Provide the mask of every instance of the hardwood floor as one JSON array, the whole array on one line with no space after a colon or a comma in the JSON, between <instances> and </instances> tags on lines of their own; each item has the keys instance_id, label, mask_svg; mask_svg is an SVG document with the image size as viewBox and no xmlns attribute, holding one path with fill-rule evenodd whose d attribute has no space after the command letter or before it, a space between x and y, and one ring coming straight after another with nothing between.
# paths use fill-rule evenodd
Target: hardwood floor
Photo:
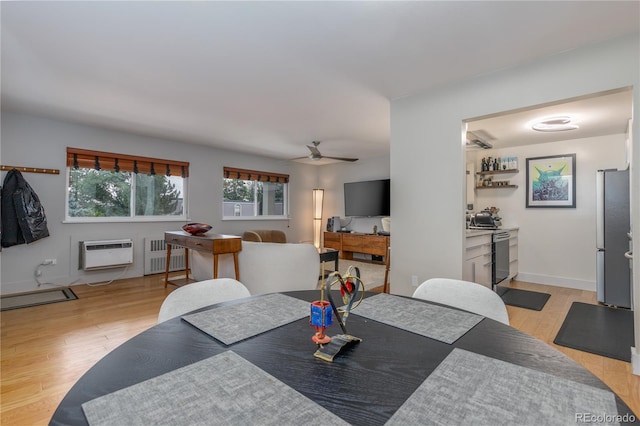
<instances>
[{"instance_id":1,"label":"hardwood floor","mask_svg":"<svg viewBox=\"0 0 640 426\"><path fill-rule=\"evenodd\" d=\"M595 292L578 290L513 281L511 287L548 293L552 295L542 311L537 311L507 306L511 326L529 334L551 345L582 365L606 384L623 399L636 415L640 415L640 376L632 375L630 363L572 349L554 344L553 342L573 301L593 304L597 304Z\"/></svg>"},{"instance_id":2,"label":"hardwood floor","mask_svg":"<svg viewBox=\"0 0 640 426\"><path fill-rule=\"evenodd\" d=\"M78 295L79 300L8 311L0 313L1 325L1 400L0 423L4 425L46 425L56 407L70 388L89 368L110 351L133 336L156 324L158 310L163 300L175 287L163 288L163 275L119 281L103 287L75 286L71 289ZM640 377L632 375L629 363L557 346L552 343L572 302L595 303L595 293L555 287L513 282L514 287L551 293L552 297L541 312L507 306L512 326L536 337L557 348L590 370L620 396L636 414L640 414Z\"/></svg>"}]
</instances>

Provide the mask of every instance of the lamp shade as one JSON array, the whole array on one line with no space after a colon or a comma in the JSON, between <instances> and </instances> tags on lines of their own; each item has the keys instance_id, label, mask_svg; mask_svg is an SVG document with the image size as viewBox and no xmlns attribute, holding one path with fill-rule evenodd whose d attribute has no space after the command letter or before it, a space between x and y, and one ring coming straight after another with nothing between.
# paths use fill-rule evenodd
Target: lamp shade
<instances>
[{"instance_id":1,"label":"lamp shade","mask_svg":"<svg viewBox=\"0 0 640 426\"><path fill-rule=\"evenodd\" d=\"M313 211L314 231L314 244L316 248L320 248L321 232L321 225L323 209L323 203L324 189L313 189L313 197L312 201L313 203L312 207Z\"/></svg>"},{"instance_id":2,"label":"lamp shade","mask_svg":"<svg viewBox=\"0 0 640 426\"><path fill-rule=\"evenodd\" d=\"M323 197L324 189L313 189L313 218L318 220L322 220L323 202Z\"/></svg>"}]
</instances>

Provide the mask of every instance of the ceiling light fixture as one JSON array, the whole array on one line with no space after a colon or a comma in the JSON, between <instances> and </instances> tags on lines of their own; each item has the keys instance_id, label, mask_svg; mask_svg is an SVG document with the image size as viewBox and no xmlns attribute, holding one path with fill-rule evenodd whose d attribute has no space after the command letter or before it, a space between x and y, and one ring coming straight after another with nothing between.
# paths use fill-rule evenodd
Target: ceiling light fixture
<instances>
[{"instance_id":1,"label":"ceiling light fixture","mask_svg":"<svg viewBox=\"0 0 640 426\"><path fill-rule=\"evenodd\" d=\"M535 122L531 127L533 130L543 132L556 132L563 131L574 130L580 127L572 122L572 118L568 116L556 116L542 119Z\"/></svg>"}]
</instances>

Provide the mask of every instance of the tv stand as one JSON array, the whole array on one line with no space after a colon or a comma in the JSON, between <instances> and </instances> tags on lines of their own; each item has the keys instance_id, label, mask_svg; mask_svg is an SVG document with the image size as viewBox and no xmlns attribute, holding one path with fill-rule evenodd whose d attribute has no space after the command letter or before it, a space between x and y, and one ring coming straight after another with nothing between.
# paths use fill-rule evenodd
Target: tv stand
<instances>
[{"instance_id":1,"label":"tv stand","mask_svg":"<svg viewBox=\"0 0 640 426\"><path fill-rule=\"evenodd\" d=\"M324 247L336 249L340 251L340 258L349 260L353 260L353 253L357 253L368 254L376 256L387 256L387 251L389 244L389 236L372 234L356 233L332 232L324 232Z\"/></svg>"}]
</instances>

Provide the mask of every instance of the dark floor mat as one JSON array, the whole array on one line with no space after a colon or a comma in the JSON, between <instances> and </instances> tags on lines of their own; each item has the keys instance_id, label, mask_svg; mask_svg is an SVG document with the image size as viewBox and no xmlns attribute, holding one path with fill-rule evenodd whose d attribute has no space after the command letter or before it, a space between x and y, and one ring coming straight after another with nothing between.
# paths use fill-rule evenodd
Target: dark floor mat
<instances>
[{"instance_id":1,"label":"dark floor mat","mask_svg":"<svg viewBox=\"0 0 640 426\"><path fill-rule=\"evenodd\" d=\"M3 296L0 300L1 311L3 311L52 303L74 300L78 298L74 292L69 288L61 288L63 289L58 289L42 291L13 295Z\"/></svg>"},{"instance_id":2,"label":"dark floor mat","mask_svg":"<svg viewBox=\"0 0 640 426\"><path fill-rule=\"evenodd\" d=\"M571 307L554 341L555 344L628 362L632 361L630 347L634 346L633 325L633 312L629 310L612 308L603 306L574 302Z\"/></svg>"},{"instance_id":3,"label":"dark floor mat","mask_svg":"<svg viewBox=\"0 0 640 426\"><path fill-rule=\"evenodd\" d=\"M496 290L506 305L514 306L532 310L536 310L541 311L551 296L550 294L530 291L506 287L497 287Z\"/></svg>"}]
</instances>

